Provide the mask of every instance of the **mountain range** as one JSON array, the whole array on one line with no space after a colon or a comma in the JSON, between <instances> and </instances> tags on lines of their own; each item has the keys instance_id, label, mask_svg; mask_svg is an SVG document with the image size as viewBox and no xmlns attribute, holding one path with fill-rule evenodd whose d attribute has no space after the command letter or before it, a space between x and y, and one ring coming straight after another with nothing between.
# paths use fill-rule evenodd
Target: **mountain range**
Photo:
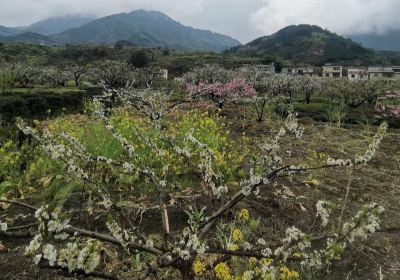
<instances>
[{"instance_id":1,"label":"mountain range","mask_svg":"<svg viewBox=\"0 0 400 280\"><path fill-rule=\"evenodd\" d=\"M274 57L294 63L303 63L315 65L320 65L326 63L353 62L372 62L377 60L377 54L372 50L365 48L359 44L315 25L295 25L289 26L269 36L261 37L242 46L234 47L226 52L231 53L255 56L267 56Z\"/></svg>"},{"instance_id":2,"label":"mountain range","mask_svg":"<svg viewBox=\"0 0 400 280\"><path fill-rule=\"evenodd\" d=\"M68 16L62 17L53 17L31 24L33 25L27 26L18 27L15 29L36 33L47 36L59 33L69 29L76 28L81 26L95 19L94 17L69 16Z\"/></svg>"},{"instance_id":3,"label":"mountain range","mask_svg":"<svg viewBox=\"0 0 400 280\"><path fill-rule=\"evenodd\" d=\"M15 43L19 42L33 44L55 45L76 44L111 45L122 41L130 45L136 45L146 47L161 47L183 51L214 51L219 52L235 46L234 51L240 53L277 56L292 60L303 60L307 62L320 63L327 60L346 60L350 57L354 59L363 59L373 56L373 52L367 49L400 51L400 31L391 31L382 35L377 34L349 35L347 39L316 26L305 25L289 26L272 35L259 38L243 46L239 41L228 36L205 30L197 29L183 25L164 14L156 11L137 10L129 13L122 13L100 18L76 16L54 17L40 21L28 26L13 28L0 26L0 42Z\"/></svg>"},{"instance_id":4,"label":"mountain range","mask_svg":"<svg viewBox=\"0 0 400 280\"><path fill-rule=\"evenodd\" d=\"M54 45L58 44L56 41L44 35L32 32L24 31L20 30L16 28L10 28L8 27L0 26L0 42L9 43L22 43L29 44L50 45Z\"/></svg>"},{"instance_id":5,"label":"mountain range","mask_svg":"<svg viewBox=\"0 0 400 280\"><path fill-rule=\"evenodd\" d=\"M363 45L363 46L377 50L381 50L400 51L400 29L398 30L392 30L382 34L373 33L369 33L357 35L352 35L348 37L353 40Z\"/></svg>"},{"instance_id":6,"label":"mountain range","mask_svg":"<svg viewBox=\"0 0 400 280\"><path fill-rule=\"evenodd\" d=\"M124 41L136 45L144 47L160 47L178 50L179 51L214 51L219 52L231 47L242 44L239 41L228 36L216 33L206 30L197 29L183 25L164 14L156 11L137 10L132 12L117 14L97 19L73 17L57 18L53 18L39 22L27 27L14 28L22 33L12 35L4 29L9 36L2 36L0 27L0 41L7 42L16 42L53 45L74 44L112 45L119 41ZM44 41L47 36L48 42ZM24 31L29 31L29 33L24 33Z\"/></svg>"}]
</instances>

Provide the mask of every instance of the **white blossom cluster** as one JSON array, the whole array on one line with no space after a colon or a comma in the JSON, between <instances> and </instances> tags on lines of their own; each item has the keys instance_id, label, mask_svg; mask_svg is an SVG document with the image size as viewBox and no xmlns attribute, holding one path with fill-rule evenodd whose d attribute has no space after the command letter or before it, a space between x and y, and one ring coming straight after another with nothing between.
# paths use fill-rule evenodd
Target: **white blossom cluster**
<instances>
[{"instance_id":1,"label":"white blossom cluster","mask_svg":"<svg viewBox=\"0 0 400 280\"><path fill-rule=\"evenodd\" d=\"M48 243L44 244L49 237L49 233L56 239L66 240L69 236L65 231L70 228L68 220L60 221L60 209L57 209L50 213L50 210L48 206L43 206L35 212L35 217L39 222L39 232L33 239L25 250L25 254L30 255L34 255L34 262L37 264L43 259L47 260L50 266L58 265L65 268L70 272L77 270L82 270L88 273L92 272L98 266L100 261L99 248L99 242L94 240L88 240L84 246L81 245L78 240L76 240L67 244L66 248L60 249L58 255L58 252L54 245Z\"/></svg>"},{"instance_id":2,"label":"white blossom cluster","mask_svg":"<svg viewBox=\"0 0 400 280\"><path fill-rule=\"evenodd\" d=\"M130 232L126 230L121 228L121 227L117 222L113 221L108 221L106 224L108 229L113 237L122 245L125 250L129 252L129 247L128 249L129 244L130 244L136 241L137 239L132 232ZM146 245L150 247L149 245L146 241Z\"/></svg>"},{"instance_id":3,"label":"white blossom cluster","mask_svg":"<svg viewBox=\"0 0 400 280\"><path fill-rule=\"evenodd\" d=\"M377 132L364 155L360 156L359 156L355 159L355 163L358 164L365 164L371 160L375 155L376 154L376 150L379 146L382 140L386 134L386 131L388 127L387 123L382 123L379 128Z\"/></svg>"},{"instance_id":4,"label":"white blossom cluster","mask_svg":"<svg viewBox=\"0 0 400 280\"><path fill-rule=\"evenodd\" d=\"M266 142L259 146L264 155L262 165L267 165L270 169L277 167L282 164L282 159L280 155L279 156L280 149L280 145L279 143L281 138L286 135L286 130L283 128L281 128L271 143Z\"/></svg>"},{"instance_id":5,"label":"white blossom cluster","mask_svg":"<svg viewBox=\"0 0 400 280\"><path fill-rule=\"evenodd\" d=\"M334 166L353 166L353 164L352 160L348 159L338 159L328 158L327 161L327 165Z\"/></svg>"},{"instance_id":6,"label":"white blossom cluster","mask_svg":"<svg viewBox=\"0 0 400 280\"><path fill-rule=\"evenodd\" d=\"M286 236L283 240L283 245L274 250L274 254L277 255L281 255L283 260L286 261L287 259L292 253L296 248L301 252L304 252L306 249L311 247L311 243L307 239L304 233L303 233L297 228L293 226L293 227L288 228L286 231Z\"/></svg>"},{"instance_id":7,"label":"white blossom cluster","mask_svg":"<svg viewBox=\"0 0 400 280\"><path fill-rule=\"evenodd\" d=\"M191 258L191 254L204 254L208 246L198 238L197 234L192 232L190 228L185 228L183 231L182 237L178 243L174 245L173 253L177 255L184 260L188 260Z\"/></svg>"},{"instance_id":8,"label":"white blossom cluster","mask_svg":"<svg viewBox=\"0 0 400 280\"><path fill-rule=\"evenodd\" d=\"M84 159L89 162L93 160L89 155L86 149L76 138L72 136L67 133L63 132L61 135L61 137L62 137L70 143L73 147L75 151L75 153Z\"/></svg>"},{"instance_id":9,"label":"white blossom cluster","mask_svg":"<svg viewBox=\"0 0 400 280\"><path fill-rule=\"evenodd\" d=\"M3 232L7 231L8 225L7 227L7 223L5 223L1 222L1 219L0 222L0 231L4 231Z\"/></svg>"},{"instance_id":10,"label":"white blossom cluster","mask_svg":"<svg viewBox=\"0 0 400 280\"><path fill-rule=\"evenodd\" d=\"M285 123L286 128L298 138L301 138L304 132L304 128L298 123L297 114L292 110L294 109L290 109L287 117Z\"/></svg>"},{"instance_id":11,"label":"white blossom cluster","mask_svg":"<svg viewBox=\"0 0 400 280\"><path fill-rule=\"evenodd\" d=\"M65 240L69 235L65 232L63 232L69 228L69 220L62 221L59 216L60 212L60 209L56 209L51 212L49 206L45 205L38 209L35 213L35 217L39 223L39 231L31 241L28 247L25 248L25 255L32 255L36 254L34 257L34 261L37 265L42 259L46 259L49 263L50 266L54 266L57 261L57 251L52 244L44 244L49 233L53 234L56 239Z\"/></svg>"},{"instance_id":12,"label":"white blossom cluster","mask_svg":"<svg viewBox=\"0 0 400 280\"><path fill-rule=\"evenodd\" d=\"M378 228L379 230L379 215L384 212L384 208L374 203L371 203L358 212L352 221L343 224L342 230L342 234L344 234L349 242L353 242L357 238L363 240L367 238L369 234L375 233Z\"/></svg>"},{"instance_id":13,"label":"white blossom cluster","mask_svg":"<svg viewBox=\"0 0 400 280\"><path fill-rule=\"evenodd\" d=\"M267 258L271 256L272 254L272 250L269 248L264 248L261 250L261 254L265 257Z\"/></svg>"},{"instance_id":14,"label":"white blossom cluster","mask_svg":"<svg viewBox=\"0 0 400 280\"><path fill-rule=\"evenodd\" d=\"M204 183L212 192L215 197L220 198L228 192L228 188L223 182L221 177L214 170L214 165L215 157L213 152L206 144L202 143L197 139L193 135L195 129L191 129L186 135L186 139L196 147L201 149L200 155L203 160L199 163L198 167L202 173L202 178Z\"/></svg>"},{"instance_id":15,"label":"white blossom cluster","mask_svg":"<svg viewBox=\"0 0 400 280\"><path fill-rule=\"evenodd\" d=\"M326 201L320 200L319 200L316 205L316 208L317 212L316 217L320 217L321 219L321 223L322 227L326 227L329 221L329 218L331 210L330 203Z\"/></svg>"},{"instance_id":16,"label":"white blossom cluster","mask_svg":"<svg viewBox=\"0 0 400 280\"><path fill-rule=\"evenodd\" d=\"M69 273L78 270L82 270L86 273L92 272L99 266L100 262L100 256L99 252L100 248L100 244L98 241L90 239L84 245L79 242L68 243L65 248L61 249L59 254L58 265L64 268L68 269Z\"/></svg>"},{"instance_id":17,"label":"white blossom cluster","mask_svg":"<svg viewBox=\"0 0 400 280\"><path fill-rule=\"evenodd\" d=\"M250 175L248 179L245 179L240 182L241 191L244 196L249 196L254 191L255 193L253 194L258 195L258 189L255 189L255 185L256 186L262 183L267 184L268 182L268 180L267 179L263 179L261 175L255 174L253 169L250 170Z\"/></svg>"},{"instance_id":18,"label":"white blossom cluster","mask_svg":"<svg viewBox=\"0 0 400 280\"><path fill-rule=\"evenodd\" d=\"M71 159L69 160L68 161L68 172L71 172L69 173L74 174L74 176L80 179L88 179L89 177L89 175L81 168L77 165L76 166L75 160Z\"/></svg>"},{"instance_id":19,"label":"white blossom cluster","mask_svg":"<svg viewBox=\"0 0 400 280\"><path fill-rule=\"evenodd\" d=\"M175 109L179 104L175 104L171 105L170 96L167 92L159 91L152 89L135 89L132 88L128 89L122 89L118 91L117 95L119 99L125 106L129 106L135 108L140 112L150 119L155 124L157 129L160 129L160 120L170 111Z\"/></svg>"},{"instance_id":20,"label":"white blossom cluster","mask_svg":"<svg viewBox=\"0 0 400 280\"><path fill-rule=\"evenodd\" d=\"M339 233L334 234L332 238L327 238L327 244L325 249L317 250L307 253L303 252L303 259L301 263L304 268L315 269L320 269L325 265L329 265L334 260L338 258L341 251L346 248L348 243L352 243L357 240L363 240L376 231L379 227L379 215L385 210L381 207L374 203L365 206L348 222L344 223ZM320 205L325 204L321 202Z\"/></svg>"},{"instance_id":21,"label":"white blossom cluster","mask_svg":"<svg viewBox=\"0 0 400 280\"><path fill-rule=\"evenodd\" d=\"M23 121L19 120L17 123L18 128L22 131L27 135L31 135L37 140L38 140L42 147L45 152L50 155L51 159L63 159L67 164L68 171L72 174L78 178L83 179L88 179L89 177L87 173L81 168L77 165L73 157L73 151L68 147L63 144L58 144L54 137L48 129L44 129L42 135L37 134L33 129L26 125ZM71 137L68 137L69 140L74 141Z\"/></svg>"},{"instance_id":22,"label":"white blossom cluster","mask_svg":"<svg viewBox=\"0 0 400 280\"><path fill-rule=\"evenodd\" d=\"M379 146L381 142L386 134L388 127L387 123L383 122L379 127L377 132L370 143L368 148L365 153L361 156L357 156L354 161L353 161L349 159L338 159L328 158L327 161L327 165L334 166L352 166L356 165L365 164L369 162L375 155L376 154L376 150Z\"/></svg>"}]
</instances>

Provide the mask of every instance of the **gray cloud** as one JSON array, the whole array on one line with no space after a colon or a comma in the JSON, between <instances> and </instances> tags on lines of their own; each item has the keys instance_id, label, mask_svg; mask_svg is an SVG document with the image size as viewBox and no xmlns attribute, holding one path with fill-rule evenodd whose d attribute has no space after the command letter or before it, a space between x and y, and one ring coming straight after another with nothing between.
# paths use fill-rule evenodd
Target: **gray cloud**
<instances>
[{"instance_id":1,"label":"gray cloud","mask_svg":"<svg viewBox=\"0 0 400 280\"><path fill-rule=\"evenodd\" d=\"M351 34L359 34L371 32L383 33L389 30L399 28L400 18L400 0L348 0L344 1L320 0L264 0L263 7L251 15L251 20L260 32L270 34L290 24L299 24L304 23L320 25L338 33L346 35Z\"/></svg>"},{"instance_id":2,"label":"gray cloud","mask_svg":"<svg viewBox=\"0 0 400 280\"><path fill-rule=\"evenodd\" d=\"M158 10L185 24L199 28L210 29L214 31L230 35L242 41L246 42L259 36L268 35L287 25L305 23L316 24L341 34L350 34L372 32L383 33L388 30L400 27L400 0L348 0L344 1L320 0L183 0L179 1L173 0L26 0L0 0L0 25L13 26L27 25L39 20L53 16L74 15L82 15L103 16L115 13L126 12L140 8Z\"/></svg>"}]
</instances>

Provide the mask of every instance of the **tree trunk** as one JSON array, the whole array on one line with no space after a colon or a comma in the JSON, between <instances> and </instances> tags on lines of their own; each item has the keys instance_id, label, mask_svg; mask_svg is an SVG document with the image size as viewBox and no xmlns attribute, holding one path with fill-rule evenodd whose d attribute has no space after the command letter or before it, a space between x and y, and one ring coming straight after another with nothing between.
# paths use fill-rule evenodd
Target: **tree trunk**
<instances>
[{"instance_id":1,"label":"tree trunk","mask_svg":"<svg viewBox=\"0 0 400 280\"><path fill-rule=\"evenodd\" d=\"M182 280L194 280L195 278L191 263L186 263L182 265L180 269Z\"/></svg>"}]
</instances>

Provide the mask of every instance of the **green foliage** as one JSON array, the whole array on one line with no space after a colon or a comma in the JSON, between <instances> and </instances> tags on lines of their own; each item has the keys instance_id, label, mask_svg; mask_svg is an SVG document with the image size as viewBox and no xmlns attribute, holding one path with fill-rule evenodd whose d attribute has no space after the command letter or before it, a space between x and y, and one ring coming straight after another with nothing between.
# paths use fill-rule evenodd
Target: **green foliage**
<instances>
[{"instance_id":1,"label":"green foliage","mask_svg":"<svg viewBox=\"0 0 400 280\"><path fill-rule=\"evenodd\" d=\"M6 69L0 69L0 92L1 94L5 94L9 92L10 88L11 89L15 82L15 78L10 70Z\"/></svg>"},{"instance_id":2,"label":"green foliage","mask_svg":"<svg viewBox=\"0 0 400 280\"><path fill-rule=\"evenodd\" d=\"M197 167L201 159L201 149L185 142L186 136L193 128L194 137L209 147L215 154L216 167L221 171L228 185L239 176L244 155L248 148L238 149L239 143L232 141L230 132L226 130L221 117L211 117L206 113L201 113L196 110L165 121L166 137L181 147L188 145L191 154L191 165L181 156L170 150L170 145L160 135L147 119L130 114L127 110L120 109L115 111L111 119L113 125L123 137L127 139L134 147L136 152L142 163L157 171L157 174L163 174L171 184L171 190L200 187L197 172ZM60 135L63 131L78 139L94 157L103 157L118 161L127 160L123 149L119 143L104 126L105 125L96 119L82 116L62 117L49 124L49 129L56 135ZM120 182L121 189L130 190L139 193L150 193L154 190L148 188L147 183L137 175L120 174L109 179ZM97 172L103 176L107 176L113 172L104 166L97 166ZM146 139L149 139L156 144L160 152L148 145ZM246 142L247 138L243 136L241 141ZM137 164L139 162L131 162Z\"/></svg>"},{"instance_id":3,"label":"green foliage","mask_svg":"<svg viewBox=\"0 0 400 280\"><path fill-rule=\"evenodd\" d=\"M354 61L355 63L359 60L370 63L377 63L381 59L373 51L365 48L357 43L316 26L302 24L297 26L288 26L279 31L272 36L261 37L243 46L236 47L229 50L228 53L240 54L256 56L263 56L267 54L274 57L294 63L303 64L321 65L328 62L335 62Z\"/></svg>"},{"instance_id":4,"label":"green foliage","mask_svg":"<svg viewBox=\"0 0 400 280\"><path fill-rule=\"evenodd\" d=\"M139 68L143 68L149 65L150 61L150 60L146 52L142 50L138 50L140 51L133 51L128 62L134 67Z\"/></svg>"},{"instance_id":5,"label":"green foliage","mask_svg":"<svg viewBox=\"0 0 400 280\"><path fill-rule=\"evenodd\" d=\"M8 140L0 145L0 195L12 199L23 199L29 197L33 200L51 202L57 204L63 204L69 198L71 193L79 184L63 176L64 172L64 166L61 162L50 159L43 151L29 142L23 143L17 146L12 140Z\"/></svg>"},{"instance_id":6,"label":"green foliage","mask_svg":"<svg viewBox=\"0 0 400 280\"><path fill-rule=\"evenodd\" d=\"M71 91L61 94L37 91L35 94L33 90L28 90L26 94L17 93L9 95L0 96L0 112L5 121L10 121L19 116L20 117L32 119L37 118L41 119L49 116L50 111L52 115L55 114L65 112L65 111L72 112L80 110L82 107L83 100L85 96L76 92Z\"/></svg>"},{"instance_id":7,"label":"green foliage","mask_svg":"<svg viewBox=\"0 0 400 280\"><path fill-rule=\"evenodd\" d=\"M18 182L18 178L20 174L21 160L22 156L20 152L16 150L13 141L9 140L0 145L0 196L4 195L7 192L12 190Z\"/></svg>"}]
</instances>

